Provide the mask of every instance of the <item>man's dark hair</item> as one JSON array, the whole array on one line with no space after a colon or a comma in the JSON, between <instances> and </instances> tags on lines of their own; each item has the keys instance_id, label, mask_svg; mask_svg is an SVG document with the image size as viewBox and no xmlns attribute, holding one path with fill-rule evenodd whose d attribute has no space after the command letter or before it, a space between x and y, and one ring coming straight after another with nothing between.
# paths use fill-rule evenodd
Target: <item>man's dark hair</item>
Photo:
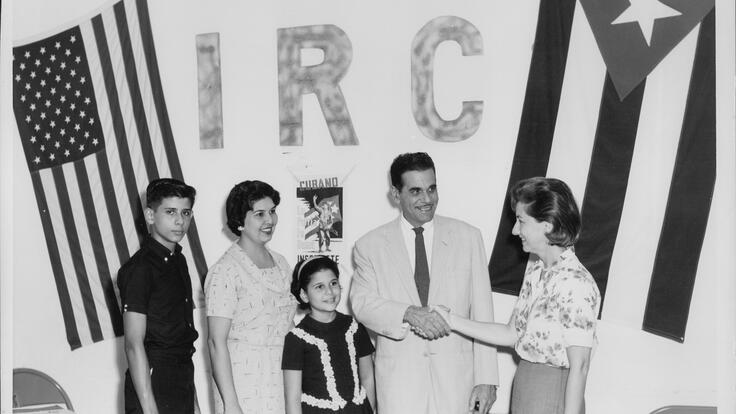
<instances>
[{"instance_id":1,"label":"man's dark hair","mask_svg":"<svg viewBox=\"0 0 736 414\"><path fill-rule=\"evenodd\" d=\"M434 162L428 154L424 152L418 152L414 153L405 153L398 156L392 162L390 169L390 173L391 183L399 192L403 187L402 176L406 171L424 171L430 169L436 173Z\"/></svg>"},{"instance_id":2,"label":"man's dark hair","mask_svg":"<svg viewBox=\"0 0 736 414\"><path fill-rule=\"evenodd\" d=\"M196 195L196 190L192 187L179 180L171 178L160 178L150 182L146 190L146 205L147 207L155 210L161 203L163 199L171 197L186 198L190 200L193 207Z\"/></svg>"}]
</instances>

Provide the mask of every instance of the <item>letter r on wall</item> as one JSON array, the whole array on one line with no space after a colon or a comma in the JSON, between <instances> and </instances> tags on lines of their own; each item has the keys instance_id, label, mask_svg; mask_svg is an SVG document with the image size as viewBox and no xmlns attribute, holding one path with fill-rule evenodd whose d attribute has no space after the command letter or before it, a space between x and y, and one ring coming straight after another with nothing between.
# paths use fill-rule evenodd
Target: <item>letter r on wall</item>
<instances>
[{"instance_id":1,"label":"letter r on wall","mask_svg":"<svg viewBox=\"0 0 736 414\"><path fill-rule=\"evenodd\" d=\"M303 145L303 130L302 95L315 92L334 145L357 145L358 141L339 82L346 73L352 58L352 48L350 40L341 29L333 25L313 25L278 29L278 79L279 103L280 145L285 146ZM310 66L301 66L301 50L309 48L321 49L324 55L324 62Z\"/></svg>"}]
</instances>

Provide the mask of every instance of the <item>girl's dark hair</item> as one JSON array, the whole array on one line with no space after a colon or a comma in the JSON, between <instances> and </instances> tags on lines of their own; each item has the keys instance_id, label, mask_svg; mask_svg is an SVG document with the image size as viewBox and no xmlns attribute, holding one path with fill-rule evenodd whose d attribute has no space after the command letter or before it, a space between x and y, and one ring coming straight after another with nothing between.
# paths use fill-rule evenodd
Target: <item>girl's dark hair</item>
<instances>
[{"instance_id":1,"label":"girl's dark hair","mask_svg":"<svg viewBox=\"0 0 736 414\"><path fill-rule=\"evenodd\" d=\"M525 204L525 212L539 222L545 221L553 225L553 229L546 235L550 244L565 247L573 246L578 239L581 229L581 217L574 197L569 187L562 181L558 179L541 177L534 177L518 181L512 188L509 193L510 208L515 211L517 203Z\"/></svg>"},{"instance_id":2,"label":"girl's dark hair","mask_svg":"<svg viewBox=\"0 0 736 414\"><path fill-rule=\"evenodd\" d=\"M328 257L321 255L317 255L305 259L298 262L294 269L292 279L291 288L291 292L295 297L299 303L298 308L305 310L309 309L309 304L302 300L300 292L303 288L305 292L313 274L325 270L331 270L339 279L339 271L337 263Z\"/></svg>"},{"instance_id":3,"label":"girl's dark hair","mask_svg":"<svg viewBox=\"0 0 736 414\"><path fill-rule=\"evenodd\" d=\"M240 236L241 232L238 227L243 226L244 218L247 212L252 210L254 204L258 201L267 197L273 201L274 205L278 206L280 202L280 196L278 191L268 184L264 182L256 180L248 180L237 184L231 189L226 202L226 208L227 226L234 235Z\"/></svg>"}]
</instances>

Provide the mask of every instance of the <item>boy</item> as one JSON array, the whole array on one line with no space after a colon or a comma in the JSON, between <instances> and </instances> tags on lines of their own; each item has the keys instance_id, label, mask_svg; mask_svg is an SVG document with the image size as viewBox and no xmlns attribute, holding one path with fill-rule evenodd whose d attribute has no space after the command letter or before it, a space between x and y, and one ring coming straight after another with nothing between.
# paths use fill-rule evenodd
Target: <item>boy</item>
<instances>
[{"instance_id":1,"label":"boy","mask_svg":"<svg viewBox=\"0 0 736 414\"><path fill-rule=\"evenodd\" d=\"M193 308L191 283L187 265L179 244L187 232L192 218L192 209L196 193L194 188L174 179L166 178L152 181L146 189L147 205L143 214L150 229L150 236L143 241L139 250L120 269L117 281L122 301L125 339L125 351L129 367L125 377L125 414L190 414L194 412L195 391L194 386L192 356L194 349L193 344L198 336L193 324Z\"/></svg>"}]
</instances>

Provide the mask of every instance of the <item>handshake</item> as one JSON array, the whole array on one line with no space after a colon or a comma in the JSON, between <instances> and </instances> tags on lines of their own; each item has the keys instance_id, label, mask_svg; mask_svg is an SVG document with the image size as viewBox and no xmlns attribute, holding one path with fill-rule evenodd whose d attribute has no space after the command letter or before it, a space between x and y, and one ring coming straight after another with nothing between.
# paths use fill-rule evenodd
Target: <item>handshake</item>
<instances>
[{"instance_id":1,"label":"handshake","mask_svg":"<svg viewBox=\"0 0 736 414\"><path fill-rule=\"evenodd\" d=\"M411 330L417 335L426 339L431 340L440 338L448 335L452 332L450 308L440 305L434 305L427 307L409 306L404 315L404 322L408 323Z\"/></svg>"}]
</instances>

